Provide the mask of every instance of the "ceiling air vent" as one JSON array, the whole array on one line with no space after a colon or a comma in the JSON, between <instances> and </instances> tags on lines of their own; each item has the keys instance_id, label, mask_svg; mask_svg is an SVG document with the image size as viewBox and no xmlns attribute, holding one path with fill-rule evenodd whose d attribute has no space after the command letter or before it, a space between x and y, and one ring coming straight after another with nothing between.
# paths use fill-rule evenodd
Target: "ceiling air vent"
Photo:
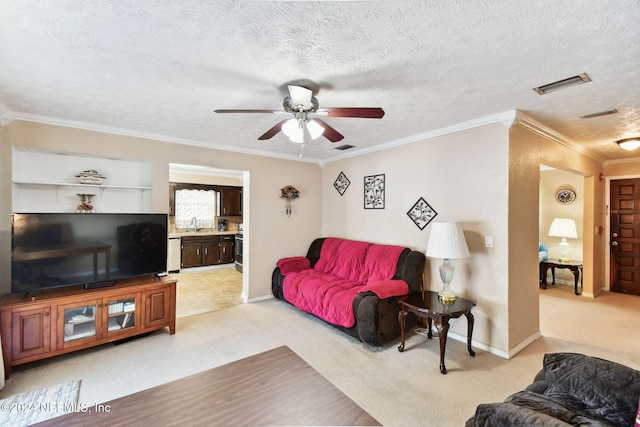
<instances>
[{"instance_id":1,"label":"ceiling air vent","mask_svg":"<svg viewBox=\"0 0 640 427\"><path fill-rule=\"evenodd\" d=\"M334 148L337 150L341 150L342 151L353 148L355 147L353 145L345 144Z\"/></svg>"},{"instance_id":2,"label":"ceiling air vent","mask_svg":"<svg viewBox=\"0 0 640 427\"><path fill-rule=\"evenodd\" d=\"M583 73L578 75L534 88L532 89L541 95L554 91L568 87L589 82L592 81L586 73Z\"/></svg>"},{"instance_id":3,"label":"ceiling air vent","mask_svg":"<svg viewBox=\"0 0 640 427\"><path fill-rule=\"evenodd\" d=\"M580 116L583 119L588 119L607 115L614 114L618 113L618 110L614 108L614 109L598 112Z\"/></svg>"}]
</instances>

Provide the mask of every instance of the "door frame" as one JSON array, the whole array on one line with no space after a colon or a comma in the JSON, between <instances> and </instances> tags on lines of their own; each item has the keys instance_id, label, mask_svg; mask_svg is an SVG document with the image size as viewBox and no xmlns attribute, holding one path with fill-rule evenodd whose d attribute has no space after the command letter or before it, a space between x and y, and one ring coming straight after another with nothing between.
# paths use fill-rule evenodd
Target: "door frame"
<instances>
[{"instance_id":1,"label":"door frame","mask_svg":"<svg viewBox=\"0 0 640 427\"><path fill-rule=\"evenodd\" d=\"M611 227L610 222L611 217L610 214L610 191L611 181L627 179L640 179L640 174L635 175L624 175L608 177L605 177L605 218L604 243L604 258L604 291L610 291L610 270L611 266L610 259L610 237L611 233L610 228Z\"/></svg>"}]
</instances>

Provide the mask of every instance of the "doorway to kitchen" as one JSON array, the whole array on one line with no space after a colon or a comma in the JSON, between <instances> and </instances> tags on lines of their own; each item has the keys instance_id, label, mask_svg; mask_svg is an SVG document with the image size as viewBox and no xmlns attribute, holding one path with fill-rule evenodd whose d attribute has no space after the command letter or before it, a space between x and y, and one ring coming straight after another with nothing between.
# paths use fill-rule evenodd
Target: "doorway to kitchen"
<instances>
[{"instance_id":1,"label":"doorway to kitchen","mask_svg":"<svg viewBox=\"0 0 640 427\"><path fill-rule=\"evenodd\" d=\"M248 294L248 276L236 267L236 235L243 232L243 216L244 197L248 190L249 172L208 167L196 165L170 164L169 184L170 198L170 248L174 248L168 256L173 260L173 270L169 273L178 280L176 316L183 317L218 310L245 302ZM198 201L201 194L203 202Z\"/></svg>"}]
</instances>

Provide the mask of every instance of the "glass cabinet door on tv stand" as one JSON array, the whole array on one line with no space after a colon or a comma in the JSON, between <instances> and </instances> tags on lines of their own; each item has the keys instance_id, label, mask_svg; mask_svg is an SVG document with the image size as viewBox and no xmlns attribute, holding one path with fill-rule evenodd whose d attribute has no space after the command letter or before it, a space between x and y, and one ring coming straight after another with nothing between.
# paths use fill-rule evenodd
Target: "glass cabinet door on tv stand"
<instances>
[{"instance_id":1,"label":"glass cabinet door on tv stand","mask_svg":"<svg viewBox=\"0 0 640 427\"><path fill-rule=\"evenodd\" d=\"M63 321L63 336L61 341L64 348L98 340L108 336L121 334L126 335L130 331L136 329L139 323L137 304L138 297L128 296L93 300L81 303L69 304L59 307L60 317Z\"/></svg>"},{"instance_id":2,"label":"glass cabinet door on tv stand","mask_svg":"<svg viewBox=\"0 0 640 427\"><path fill-rule=\"evenodd\" d=\"M107 332L110 333L128 329L135 328L137 324L136 319L136 298L126 298L122 299L110 300L106 305L107 309Z\"/></svg>"},{"instance_id":3,"label":"glass cabinet door on tv stand","mask_svg":"<svg viewBox=\"0 0 640 427\"><path fill-rule=\"evenodd\" d=\"M96 340L100 333L100 322L96 322L96 318L99 302L93 300L85 305L71 304L58 308L62 312L60 317L64 322L62 330L63 334L63 346L73 345L79 342L90 341Z\"/></svg>"}]
</instances>

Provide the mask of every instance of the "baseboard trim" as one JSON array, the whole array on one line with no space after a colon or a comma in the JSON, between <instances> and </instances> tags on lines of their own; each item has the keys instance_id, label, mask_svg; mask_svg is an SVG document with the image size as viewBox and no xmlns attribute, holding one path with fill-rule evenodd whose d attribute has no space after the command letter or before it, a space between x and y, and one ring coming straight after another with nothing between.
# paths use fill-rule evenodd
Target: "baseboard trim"
<instances>
[{"instance_id":1,"label":"baseboard trim","mask_svg":"<svg viewBox=\"0 0 640 427\"><path fill-rule=\"evenodd\" d=\"M507 352L505 351L483 343L472 340L472 346L473 348L482 350L507 360L515 356L519 352L533 342L542 337L541 333L539 330L521 342L516 346ZM455 333L449 332L447 336L457 341L465 343L467 342L467 337Z\"/></svg>"}]
</instances>

